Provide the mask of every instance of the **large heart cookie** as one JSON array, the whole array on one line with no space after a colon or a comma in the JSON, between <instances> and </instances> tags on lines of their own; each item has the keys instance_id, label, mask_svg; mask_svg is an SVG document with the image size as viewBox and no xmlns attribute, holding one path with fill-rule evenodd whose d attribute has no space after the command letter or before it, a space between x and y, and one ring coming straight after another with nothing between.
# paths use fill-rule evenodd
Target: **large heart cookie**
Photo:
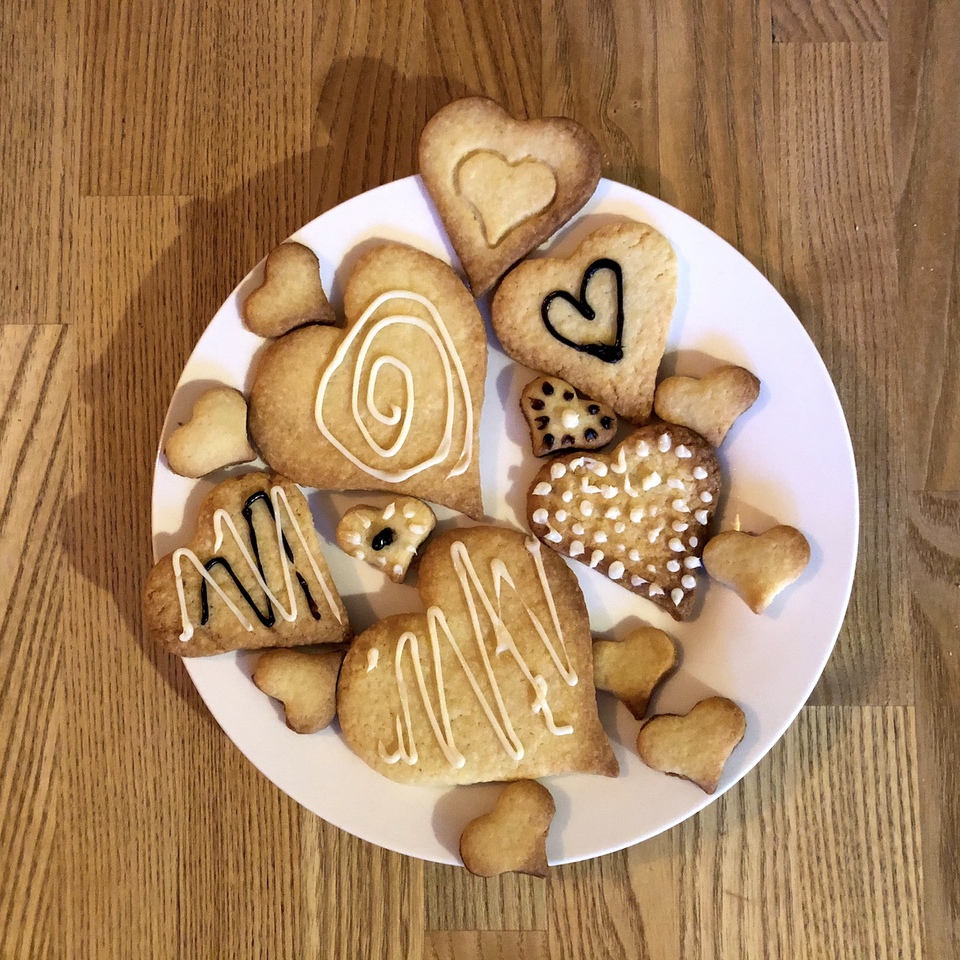
<instances>
[{"instance_id":1,"label":"large heart cookie","mask_svg":"<svg viewBox=\"0 0 960 960\"><path fill-rule=\"evenodd\" d=\"M564 117L516 121L492 100L476 97L455 101L437 112L422 131L419 150L420 173L469 279L475 297L487 293L506 270L549 237L592 197L600 176L600 148L584 127Z\"/></svg>"},{"instance_id":2,"label":"large heart cookie","mask_svg":"<svg viewBox=\"0 0 960 960\"><path fill-rule=\"evenodd\" d=\"M518 531L489 527L450 530L432 540L420 563L418 588L427 613L395 615L377 623L357 638L345 657L338 690L338 715L346 742L371 768L396 781L460 783L536 778L565 772L588 772L614 776L619 768L597 715L588 615L576 578L561 559Z\"/></svg>"},{"instance_id":3,"label":"large heart cookie","mask_svg":"<svg viewBox=\"0 0 960 960\"><path fill-rule=\"evenodd\" d=\"M691 780L708 794L715 793L727 759L745 735L746 723L743 712L738 705L723 697L713 697L700 702L686 715L663 714L652 718L641 728L638 736L637 747L640 758L650 767L668 774Z\"/></svg>"},{"instance_id":4,"label":"large heart cookie","mask_svg":"<svg viewBox=\"0 0 960 960\"><path fill-rule=\"evenodd\" d=\"M250 396L249 433L262 456L272 466L300 484L327 489L389 490L441 503L478 518L482 513L479 473L479 426L486 368L486 336L483 321L470 294L448 264L404 244L383 243L361 255L347 282L344 303L346 331L314 326L296 330L271 344L258 363Z\"/></svg>"},{"instance_id":5,"label":"large heart cookie","mask_svg":"<svg viewBox=\"0 0 960 960\"><path fill-rule=\"evenodd\" d=\"M200 505L196 534L190 543L158 561L148 579L144 594L144 617L149 636L173 653L183 656L203 656L230 650L344 642L352 637L348 618L324 559L308 503L299 489L285 478L256 471L229 479L212 488Z\"/></svg>"},{"instance_id":6,"label":"large heart cookie","mask_svg":"<svg viewBox=\"0 0 960 960\"><path fill-rule=\"evenodd\" d=\"M251 331L265 337L277 337L300 325L311 322L338 326L336 316L323 290L319 270L319 262L312 250L297 242L286 242L273 250L266 259L263 282L249 294L242 306L242 313L245 323Z\"/></svg>"},{"instance_id":7,"label":"large heart cookie","mask_svg":"<svg viewBox=\"0 0 960 960\"><path fill-rule=\"evenodd\" d=\"M678 376L666 378L656 388L654 406L656 414L665 421L687 426L703 436L715 447L719 447L732 425L758 399L761 381L743 367L727 365L700 379Z\"/></svg>"},{"instance_id":8,"label":"large heart cookie","mask_svg":"<svg viewBox=\"0 0 960 960\"><path fill-rule=\"evenodd\" d=\"M543 877L547 874L546 840L556 808L553 798L547 789L535 781L517 781L507 785L498 798L494 810L471 821L464 830L460 842L460 853L465 867L475 875L489 877L508 872L517 872Z\"/></svg>"},{"instance_id":9,"label":"large heart cookie","mask_svg":"<svg viewBox=\"0 0 960 960\"><path fill-rule=\"evenodd\" d=\"M589 396L607 404L623 417L642 424L651 414L657 372L663 353L676 299L677 259L667 239L647 224L624 222L606 226L588 235L569 258L532 258L515 267L499 287L492 303L492 325L506 352L520 363L564 379Z\"/></svg>"},{"instance_id":10,"label":"large heart cookie","mask_svg":"<svg viewBox=\"0 0 960 960\"><path fill-rule=\"evenodd\" d=\"M778 525L760 535L732 530L722 532L708 542L703 554L703 563L710 577L734 589L755 614L762 614L784 588L799 578L809 562L810 546L803 534L792 526Z\"/></svg>"},{"instance_id":11,"label":"large heart cookie","mask_svg":"<svg viewBox=\"0 0 960 960\"><path fill-rule=\"evenodd\" d=\"M688 620L693 612L701 550L715 510L721 481L719 464L712 448L702 437L685 428L665 423L639 428L608 455L565 455L542 467L533 481L527 500L529 522L534 533L555 550L581 562L668 611L676 620Z\"/></svg>"},{"instance_id":12,"label":"large heart cookie","mask_svg":"<svg viewBox=\"0 0 960 960\"><path fill-rule=\"evenodd\" d=\"M256 453L251 446L247 434L247 405L242 393L232 388L222 386L210 389L201 395L195 403L190 420L176 429L165 444L164 452L170 469L181 476L199 478L225 466L248 462L256 458Z\"/></svg>"}]
</instances>

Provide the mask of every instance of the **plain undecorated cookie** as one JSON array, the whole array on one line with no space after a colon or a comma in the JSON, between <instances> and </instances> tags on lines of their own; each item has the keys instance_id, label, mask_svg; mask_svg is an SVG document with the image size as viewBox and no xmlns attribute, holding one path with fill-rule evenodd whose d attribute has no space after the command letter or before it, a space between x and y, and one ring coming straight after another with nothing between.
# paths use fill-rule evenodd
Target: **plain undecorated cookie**
<instances>
[{"instance_id":1,"label":"plain undecorated cookie","mask_svg":"<svg viewBox=\"0 0 960 960\"><path fill-rule=\"evenodd\" d=\"M715 792L727 760L734 749L742 740L746 730L746 722L742 709L731 700L721 697L712 697L700 702L686 715L665 714L656 716L647 721L639 732L637 743L638 754L644 763L656 770L690 780L710 795Z\"/></svg>"},{"instance_id":2,"label":"plain undecorated cookie","mask_svg":"<svg viewBox=\"0 0 960 960\"><path fill-rule=\"evenodd\" d=\"M463 831L460 842L460 853L465 867L473 874L484 877L491 877L507 872L517 872L545 878L548 868L546 845L549 829L557 807L548 789L535 781L516 781L505 786L492 811L471 821Z\"/></svg>"},{"instance_id":3,"label":"plain undecorated cookie","mask_svg":"<svg viewBox=\"0 0 960 960\"><path fill-rule=\"evenodd\" d=\"M290 241L275 248L266 258L263 282L249 294L242 304L241 312L248 329L262 337L277 337L305 323L315 323L339 326L338 321L322 287L318 259L311 249L301 244Z\"/></svg>"},{"instance_id":4,"label":"plain undecorated cookie","mask_svg":"<svg viewBox=\"0 0 960 960\"><path fill-rule=\"evenodd\" d=\"M601 228L587 235L569 258L535 257L521 263L501 282L492 304L492 325L505 351L516 361L566 381L590 397L608 405L619 415L635 423L645 423L652 409L656 379L676 301L678 259L666 238L647 224L624 220Z\"/></svg>"},{"instance_id":5,"label":"plain undecorated cookie","mask_svg":"<svg viewBox=\"0 0 960 960\"><path fill-rule=\"evenodd\" d=\"M338 716L346 742L372 769L393 780L412 783L464 783L537 778L571 771L615 776L619 768L597 713L588 615L576 577L560 557L518 531L498 527L479 526L447 531L431 540L420 562L418 588L426 613L398 614L377 622L355 640L345 658L338 688Z\"/></svg>"},{"instance_id":6,"label":"plain undecorated cookie","mask_svg":"<svg viewBox=\"0 0 960 960\"><path fill-rule=\"evenodd\" d=\"M800 577L810 560L810 546L803 534L792 526L778 525L760 535L735 530L725 531L712 538L705 547L703 555L704 566L711 578L732 588L756 614L762 614L782 590Z\"/></svg>"},{"instance_id":7,"label":"plain undecorated cookie","mask_svg":"<svg viewBox=\"0 0 960 960\"><path fill-rule=\"evenodd\" d=\"M592 195L600 179L600 146L582 126L567 118L515 120L494 101L480 96L450 102L433 116L422 132L419 148L420 174L468 277L474 297L482 297L511 266L546 240L581 208Z\"/></svg>"},{"instance_id":8,"label":"plain undecorated cookie","mask_svg":"<svg viewBox=\"0 0 960 960\"><path fill-rule=\"evenodd\" d=\"M705 437L715 447L719 447L732 425L759 398L760 380L743 367L730 365L723 367L700 379L678 376L666 378L657 386L654 404L655 414L666 421L686 426Z\"/></svg>"},{"instance_id":9,"label":"plain undecorated cookie","mask_svg":"<svg viewBox=\"0 0 960 960\"><path fill-rule=\"evenodd\" d=\"M531 530L554 550L583 563L666 610L676 620L688 620L693 614L699 579L700 555L715 512L721 483L720 466L713 448L701 437L684 427L668 424L652 424L635 431L610 453L565 455L543 465L531 484L527 499L527 514Z\"/></svg>"},{"instance_id":10,"label":"plain undecorated cookie","mask_svg":"<svg viewBox=\"0 0 960 960\"><path fill-rule=\"evenodd\" d=\"M258 362L250 395L249 433L261 455L272 467L302 485L335 490L384 490L444 504L478 519L482 514L479 467L479 428L485 381L487 350L485 326L473 298L449 265L414 247L392 242L374 246L359 257L347 281L344 299L347 328L343 331L315 325L296 330L270 344Z\"/></svg>"},{"instance_id":11,"label":"plain undecorated cookie","mask_svg":"<svg viewBox=\"0 0 960 960\"><path fill-rule=\"evenodd\" d=\"M308 503L297 486L282 477L257 471L227 479L208 492L201 504L192 541L159 560L152 569L143 594L144 620L149 636L168 652L187 657L209 655L232 650L347 642L352 635L347 615L325 561ZM222 532L222 542L217 547L218 527ZM279 538L275 516L280 513ZM281 537L290 550L281 549Z\"/></svg>"},{"instance_id":12,"label":"plain undecorated cookie","mask_svg":"<svg viewBox=\"0 0 960 960\"><path fill-rule=\"evenodd\" d=\"M222 386L205 391L196 401L189 421L176 429L167 441L164 450L169 468L176 474L191 478L200 478L226 466L249 462L258 456L250 443L247 433L247 403L242 394L233 388Z\"/></svg>"},{"instance_id":13,"label":"plain undecorated cookie","mask_svg":"<svg viewBox=\"0 0 960 960\"><path fill-rule=\"evenodd\" d=\"M661 630L651 627L642 627L633 631L621 641L594 641L593 650L595 682L597 689L612 693L626 706L637 720L643 720L652 694L679 662L674 641Z\"/></svg>"},{"instance_id":14,"label":"plain undecorated cookie","mask_svg":"<svg viewBox=\"0 0 960 960\"><path fill-rule=\"evenodd\" d=\"M262 692L284 704L286 724L297 733L306 734L316 732L329 726L336 714L336 683L343 656L343 651L306 652L290 649L278 649L265 652L258 658L253 677L254 683Z\"/></svg>"}]
</instances>

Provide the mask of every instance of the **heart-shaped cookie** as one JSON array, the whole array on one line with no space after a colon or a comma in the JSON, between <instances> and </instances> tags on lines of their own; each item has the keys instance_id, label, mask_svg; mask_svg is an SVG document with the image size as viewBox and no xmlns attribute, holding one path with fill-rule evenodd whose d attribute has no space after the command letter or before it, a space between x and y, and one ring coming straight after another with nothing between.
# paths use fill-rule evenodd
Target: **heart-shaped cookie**
<instances>
[{"instance_id":1,"label":"heart-shaped cookie","mask_svg":"<svg viewBox=\"0 0 960 960\"><path fill-rule=\"evenodd\" d=\"M418 549L436 525L436 517L428 505L414 498L400 497L383 508L359 505L348 510L338 524L336 533L338 545L351 556L383 570L390 579L399 584L404 580L410 564Z\"/></svg>"},{"instance_id":2,"label":"heart-shaped cookie","mask_svg":"<svg viewBox=\"0 0 960 960\"><path fill-rule=\"evenodd\" d=\"M792 526L778 525L760 535L735 530L725 531L712 538L703 551L703 563L710 577L734 589L755 614L762 614L781 591L800 577L810 560L810 546L803 534Z\"/></svg>"},{"instance_id":3,"label":"heart-shaped cookie","mask_svg":"<svg viewBox=\"0 0 960 960\"><path fill-rule=\"evenodd\" d=\"M642 424L651 414L656 378L676 300L677 259L668 241L649 225L628 221L605 226L588 235L569 258L535 257L520 264L501 282L492 304L492 325L505 351L516 361L567 381L587 395L605 403L628 420Z\"/></svg>"},{"instance_id":4,"label":"heart-shaped cookie","mask_svg":"<svg viewBox=\"0 0 960 960\"><path fill-rule=\"evenodd\" d=\"M269 650L259 657L253 675L254 683L261 691L283 703L287 725L297 733L306 734L316 732L329 726L336 714L336 683L343 656L343 651L328 651L312 653L289 649Z\"/></svg>"},{"instance_id":5,"label":"heart-shaped cookie","mask_svg":"<svg viewBox=\"0 0 960 960\"><path fill-rule=\"evenodd\" d=\"M196 402L189 421L176 429L167 441L164 450L168 465L173 472L185 477L199 478L225 466L248 462L256 458L256 452L250 444L247 433L247 406L245 398L239 391L225 386L210 389L201 395Z\"/></svg>"},{"instance_id":6,"label":"heart-shaped cookie","mask_svg":"<svg viewBox=\"0 0 960 960\"><path fill-rule=\"evenodd\" d=\"M534 778L564 772L587 772L615 776L619 768L597 714L588 615L577 580L561 558L517 530L480 526L447 531L431 540L420 562L418 588L427 613L394 615L375 624L354 641L345 658L338 687L338 716L346 742L372 769L398 782L466 783Z\"/></svg>"},{"instance_id":7,"label":"heart-shaped cookie","mask_svg":"<svg viewBox=\"0 0 960 960\"><path fill-rule=\"evenodd\" d=\"M555 175L547 163L529 158L512 164L497 152L481 150L469 155L455 170L455 187L462 197L469 202L480 223L489 247L496 247L509 232L545 209L555 197L557 185Z\"/></svg>"},{"instance_id":8,"label":"heart-shaped cookie","mask_svg":"<svg viewBox=\"0 0 960 960\"><path fill-rule=\"evenodd\" d=\"M600 178L600 149L593 137L580 125L566 118L515 120L494 101L479 96L455 101L435 113L422 132L419 149L420 174L468 277L475 297L482 297L511 266L547 239L576 213L592 195Z\"/></svg>"},{"instance_id":9,"label":"heart-shaped cookie","mask_svg":"<svg viewBox=\"0 0 960 960\"><path fill-rule=\"evenodd\" d=\"M676 648L671 638L663 631L650 627L642 627L635 630L621 641L595 640L593 647L595 682L597 689L612 693L625 704L636 719L643 719L653 692L678 663Z\"/></svg>"},{"instance_id":10,"label":"heart-shaped cookie","mask_svg":"<svg viewBox=\"0 0 960 960\"><path fill-rule=\"evenodd\" d=\"M637 742L638 753L645 764L659 771L690 780L707 793L712 795L716 790L727 759L743 738L746 730L746 722L743 712L738 705L723 697L712 697L700 702L686 715L659 715L648 720L640 730Z\"/></svg>"},{"instance_id":11,"label":"heart-shaped cookie","mask_svg":"<svg viewBox=\"0 0 960 960\"><path fill-rule=\"evenodd\" d=\"M461 835L460 852L464 865L472 874L490 878L506 872L516 872L545 877L547 873L546 841L551 823L556 811L555 802L547 789L535 781L517 781L507 785L499 796L492 812L481 816L470 822Z\"/></svg>"},{"instance_id":12,"label":"heart-shaped cookie","mask_svg":"<svg viewBox=\"0 0 960 960\"><path fill-rule=\"evenodd\" d=\"M144 619L150 636L171 652L182 656L203 656L231 650L342 642L351 640L350 622L325 562L308 503L296 485L279 476L256 471L222 481L203 498L197 520L197 531L191 542L158 561L151 572L144 591Z\"/></svg>"},{"instance_id":13,"label":"heart-shaped cookie","mask_svg":"<svg viewBox=\"0 0 960 960\"><path fill-rule=\"evenodd\" d=\"M719 464L712 448L703 438L686 428L668 424L656 424L638 429L608 454L562 456L540 468L527 497L528 518L533 532L556 551L589 565L624 587L656 603L678 620L688 620L693 612L701 550L716 507L721 478Z\"/></svg>"},{"instance_id":14,"label":"heart-shaped cookie","mask_svg":"<svg viewBox=\"0 0 960 960\"><path fill-rule=\"evenodd\" d=\"M311 249L297 242L286 242L274 249L266 258L263 282L244 299L241 311L244 321L251 331L263 337L277 337L305 323L318 323L338 326L337 318L322 288L318 259Z\"/></svg>"},{"instance_id":15,"label":"heart-shaped cookie","mask_svg":"<svg viewBox=\"0 0 960 960\"><path fill-rule=\"evenodd\" d=\"M617 415L605 404L581 395L568 383L555 377L538 377L526 385L520 395L520 407L530 429L530 439L534 457L544 457L550 453L564 453L574 450L599 450L613 439L617 431Z\"/></svg>"},{"instance_id":16,"label":"heart-shaped cookie","mask_svg":"<svg viewBox=\"0 0 960 960\"><path fill-rule=\"evenodd\" d=\"M686 426L705 437L713 446L719 447L732 425L759 398L760 382L752 373L742 367L729 365L722 367L701 379L679 376L666 378L656 388L654 407L656 414L665 421Z\"/></svg>"},{"instance_id":17,"label":"heart-shaped cookie","mask_svg":"<svg viewBox=\"0 0 960 960\"><path fill-rule=\"evenodd\" d=\"M329 489L387 490L441 503L478 518L482 515L479 473L479 426L486 368L486 337L484 324L472 297L450 267L432 256L401 243L383 243L362 254L346 283L344 308L348 323L345 332L315 325L294 331L271 344L258 363L250 396L249 433L262 456L272 466L303 485Z\"/></svg>"}]
</instances>

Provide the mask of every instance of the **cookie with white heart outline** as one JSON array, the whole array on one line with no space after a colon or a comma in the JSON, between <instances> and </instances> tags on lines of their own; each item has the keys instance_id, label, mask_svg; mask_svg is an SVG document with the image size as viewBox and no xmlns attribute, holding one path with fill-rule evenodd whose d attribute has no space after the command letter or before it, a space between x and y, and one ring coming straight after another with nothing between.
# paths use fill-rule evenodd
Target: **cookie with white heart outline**
<instances>
[{"instance_id":1,"label":"cookie with white heart outline","mask_svg":"<svg viewBox=\"0 0 960 960\"><path fill-rule=\"evenodd\" d=\"M341 325L323 290L319 269L319 260L309 247L289 240L275 248L266 258L263 281L245 299L241 307L241 314L248 329L261 336L271 338L278 337L303 324L314 323L337 326Z\"/></svg>"},{"instance_id":2,"label":"cookie with white heart outline","mask_svg":"<svg viewBox=\"0 0 960 960\"><path fill-rule=\"evenodd\" d=\"M464 866L473 874L484 877L492 877L508 872L522 873L545 878L548 871L546 843L551 823L556 812L555 801L546 787L536 781L515 781L505 786L491 812L476 818L467 825L461 835L459 850Z\"/></svg>"},{"instance_id":3,"label":"cookie with white heart outline","mask_svg":"<svg viewBox=\"0 0 960 960\"><path fill-rule=\"evenodd\" d=\"M755 614L762 614L781 591L798 579L808 565L811 555L809 542L800 531L790 525L778 525L759 535L736 530L720 532L708 542L703 553L703 563L710 577L731 588L739 595Z\"/></svg>"},{"instance_id":4,"label":"cookie with white heart outline","mask_svg":"<svg viewBox=\"0 0 960 960\"><path fill-rule=\"evenodd\" d=\"M557 378L539 377L526 385L521 393L520 407L530 429L532 450L535 456L542 457L552 453L601 449L613 440L617 430L618 420L613 410L604 404L583 396L571 385Z\"/></svg>"},{"instance_id":5,"label":"cookie with white heart outline","mask_svg":"<svg viewBox=\"0 0 960 960\"><path fill-rule=\"evenodd\" d=\"M552 549L590 566L620 585L657 604L678 621L692 618L699 585L700 556L716 509L721 481L720 466L714 450L703 438L684 427L661 423L639 428L609 453L564 455L543 466L533 480L527 498L527 512L531 530Z\"/></svg>"},{"instance_id":6,"label":"cookie with white heart outline","mask_svg":"<svg viewBox=\"0 0 960 960\"><path fill-rule=\"evenodd\" d=\"M425 612L393 615L376 623L355 640L345 657L338 688L338 717L346 743L373 769L394 781L410 783L468 783L536 778L570 771L615 776L619 767L599 718L594 684L589 619L577 578L560 557L524 533L500 527L476 526L450 530L431 538L419 565L418 589Z\"/></svg>"},{"instance_id":7,"label":"cookie with white heart outline","mask_svg":"<svg viewBox=\"0 0 960 960\"><path fill-rule=\"evenodd\" d=\"M350 508L340 519L336 532L338 546L351 556L382 570L394 583L401 583L405 578L409 567L419 548L436 526L436 516L429 506L416 498L400 497L383 508L361 505Z\"/></svg>"},{"instance_id":8,"label":"cookie with white heart outline","mask_svg":"<svg viewBox=\"0 0 960 960\"><path fill-rule=\"evenodd\" d=\"M657 688L678 665L677 649L672 639L664 631L651 627L641 627L634 630L621 641L595 640L593 650L595 682L597 689L612 693L626 706L637 720L642 720L646 713L650 699Z\"/></svg>"},{"instance_id":9,"label":"cookie with white heart outline","mask_svg":"<svg viewBox=\"0 0 960 960\"><path fill-rule=\"evenodd\" d=\"M536 248L568 221L591 197L600 179L600 146L584 127L569 118L514 119L496 102L484 97L471 97L452 102L436 112L422 131L419 147L420 174L469 279L474 297L482 297L512 265Z\"/></svg>"},{"instance_id":10,"label":"cookie with white heart outline","mask_svg":"<svg viewBox=\"0 0 960 960\"><path fill-rule=\"evenodd\" d=\"M329 726L336 714L336 690L337 680L344 653L340 650L312 652L290 649L273 649L259 655L253 675L253 682L262 692L284 704L286 724L295 732L305 734L317 732Z\"/></svg>"},{"instance_id":11,"label":"cookie with white heart outline","mask_svg":"<svg viewBox=\"0 0 960 960\"><path fill-rule=\"evenodd\" d=\"M400 243L385 242L365 251L355 262L344 292L345 331L313 325L295 330L270 344L258 362L250 395L249 433L262 457L276 469L304 486L338 490L383 490L444 504L478 519L483 514L479 469L479 428L486 372L487 344L484 322L471 295L449 265L420 250Z\"/></svg>"},{"instance_id":12,"label":"cookie with white heart outline","mask_svg":"<svg viewBox=\"0 0 960 960\"><path fill-rule=\"evenodd\" d=\"M670 775L690 780L707 793L712 794L716 791L726 763L734 749L742 740L746 731L746 720L742 709L730 699L717 696L700 701L686 715L664 714L653 717L644 724L638 735L637 748L640 758L647 766Z\"/></svg>"},{"instance_id":13,"label":"cookie with white heart outline","mask_svg":"<svg viewBox=\"0 0 960 960\"><path fill-rule=\"evenodd\" d=\"M664 379L656 388L654 407L657 416L666 421L686 426L703 436L715 447L719 447L735 421L754 404L760 394L760 380L742 366L726 365L699 379L682 376L675 376Z\"/></svg>"},{"instance_id":14,"label":"cookie with white heart outline","mask_svg":"<svg viewBox=\"0 0 960 960\"><path fill-rule=\"evenodd\" d=\"M348 642L352 636L349 620L326 563L308 503L299 488L284 477L258 470L224 480L208 492L201 503L192 540L155 563L144 589L143 606L145 623L149 636L169 652L185 657L206 656L226 651Z\"/></svg>"},{"instance_id":15,"label":"cookie with white heart outline","mask_svg":"<svg viewBox=\"0 0 960 960\"><path fill-rule=\"evenodd\" d=\"M649 419L652 410L656 379L676 301L678 260L668 240L648 224L625 220L602 227L587 235L568 258L533 257L518 265L502 282L492 301L492 325L506 353L516 361L567 381L586 395L608 405L620 416L640 425Z\"/></svg>"},{"instance_id":16,"label":"cookie with white heart outline","mask_svg":"<svg viewBox=\"0 0 960 960\"><path fill-rule=\"evenodd\" d=\"M190 478L199 478L224 467L252 461L258 456L250 443L247 432L247 403L242 393L230 387L222 386L205 391L195 402L190 419L174 431L165 444L164 451L169 468L176 474Z\"/></svg>"}]
</instances>

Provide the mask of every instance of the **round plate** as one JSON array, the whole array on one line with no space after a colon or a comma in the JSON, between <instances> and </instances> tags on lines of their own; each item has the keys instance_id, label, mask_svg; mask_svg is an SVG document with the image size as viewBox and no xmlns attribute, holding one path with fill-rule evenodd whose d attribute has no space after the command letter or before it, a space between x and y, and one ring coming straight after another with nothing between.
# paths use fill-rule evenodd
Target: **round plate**
<instances>
[{"instance_id":1,"label":"round plate","mask_svg":"<svg viewBox=\"0 0 960 960\"><path fill-rule=\"evenodd\" d=\"M645 622L664 629L680 643L682 664L651 705L653 712L685 712L703 697L718 693L739 702L747 717L747 734L728 762L716 797L745 775L777 742L809 696L833 647L848 602L856 556L858 496L851 442L836 392L815 347L784 300L748 261L710 230L669 205L621 184L604 180L581 213L545 249L566 256L586 233L615 218L648 221L669 238L680 259L678 300L661 373L704 374L721 362L741 363L762 381L761 397L731 430L720 452L727 483L718 509L721 530L740 522L745 530L761 531L777 522L796 525L809 539L813 556L802 578L782 593L763 616L755 616L733 592L704 580L705 600L695 621L677 625L664 612L580 563L570 562L583 588L595 636L614 638ZM336 725L315 735L299 736L286 728L280 706L257 690L250 679L255 654L238 653L184 661L197 689L225 733L263 774L309 810L358 837L408 855L456 864L459 834L468 821L491 806L497 786L423 787L399 785L379 776L347 748ZM558 806L547 849L551 863L571 862L611 852L655 835L697 812L713 799L691 783L655 772L642 765L634 748L639 725L619 703L601 693L600 712L622 768L618 779L572 774L546 780ZM358 252L371 239L406 241L456 265L455 256L419 178L410 177L351 199L306 225L293 237L318 253L325 288L339 308L343 283ZM523 528L525 491L541 463L530 454L528 432L518 407L519 393L534 374L505 357L491 333L480 451L483 495L488 521ZM237 307L262 277L262 263L235 289L209 325L188 361L168 412L163 438L188 417L196 396L216 381L246 390L263 340L244 329ZM387 613L421 609L414 586L391 584L379 572L339 551L332 534L339 516L353 502L387 503L388 495L307 492L332 573L358 633ZM158 455L153 494L154 553L159 557L191 538L200 497L228 471L197 482L174 475ZM462 516L438 508L441 528L469 524Z\"/></svg>"}]
</instances>

